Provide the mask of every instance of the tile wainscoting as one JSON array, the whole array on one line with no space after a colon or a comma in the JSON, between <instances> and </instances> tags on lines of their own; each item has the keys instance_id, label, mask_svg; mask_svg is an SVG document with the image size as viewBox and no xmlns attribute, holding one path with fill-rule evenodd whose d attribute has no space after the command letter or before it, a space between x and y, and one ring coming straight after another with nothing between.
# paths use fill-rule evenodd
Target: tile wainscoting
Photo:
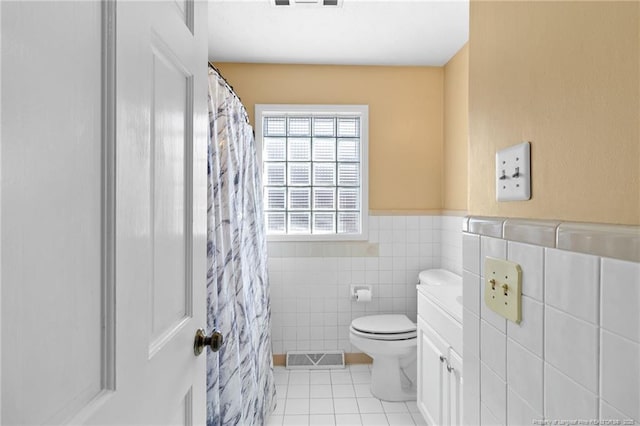
<instances>
[{"instance_id":1,"label":"tile wainscoting","mask_svg":"<svg viewBox=\"0 0 640 426\"><path fill-rule=\"evenodd\" d=\"M358 352L349 342L349 325L353 319L366 315L397 313L404 314L416 322L416 286L418 273L426 269L443 267L460 274L462 269L462 230L463 217L451 215L424 215L416 216L387 215L369 217L369 240L364 242L269 242L268 247L272 318L272 342L274 355L296 350L343 350L348 353ZM367 303L355 303L350 296L350 285L371 285L373 300Z\"/></svg>"},{"instance_id":2,"label":"tile wainscoting","mask_svg":"<svg viewBox=\"0 0 640 426\"><path fill-rule=\"evenodd\" d=\"M462 238L461 227L466 218L450 215L444 215L440 217L441 231L440 256L440 263L439 267L455 273L462 276Z\"/></svg>"},{"instance_id":3,"label":"tile wainscoting","mask_svg":"<svg viewBox=\"0 0 640 426\"><path fill-rule=\"evenodd\" d=\"M568 224L551 222L472 217L463 223L463 232L464 376L464 423L470 425L530 425L539 420L619 420L623 424L640 424L640 265L638 255L640 244L640 228L627 226ZM487 255L520 263L523 273L522 323L518 324L507 321L486 308L483 302L483 260Z\"/></svg>"}]
</instances>

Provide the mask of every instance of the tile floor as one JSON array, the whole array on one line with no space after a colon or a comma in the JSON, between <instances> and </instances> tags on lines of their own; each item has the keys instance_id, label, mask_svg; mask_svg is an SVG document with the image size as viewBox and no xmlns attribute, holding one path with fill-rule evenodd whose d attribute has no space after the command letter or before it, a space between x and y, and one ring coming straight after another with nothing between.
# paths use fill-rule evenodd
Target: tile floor
<instances>
[{"instance_id":1,"label":"tile floor","mask_svg":"<svg viewBox=\"0 0 640 426\"><path fill-rule=\"evenodd\" d=\"M268 420L267 426L278 425L304 426L323 425L350 426L376 426L380 425L391 426L426 426L425 422L418 410L415 401L403 402L384 402L373 397L369 389L371 377L369 365L351 365L344 369L324 370L288 370L283 367L275 367L274 371L277 391L277 407Z\"/></svg>"}]
</instances>

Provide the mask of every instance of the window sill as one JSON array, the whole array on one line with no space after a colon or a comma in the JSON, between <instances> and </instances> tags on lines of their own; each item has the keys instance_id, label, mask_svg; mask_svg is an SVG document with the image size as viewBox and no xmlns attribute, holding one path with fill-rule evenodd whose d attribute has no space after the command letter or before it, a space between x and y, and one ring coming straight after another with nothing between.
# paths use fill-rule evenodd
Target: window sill
<instances>
[{"instance_id":1,"label":"window sill","mask_svg":"<svg viewBox=\"0 0 640 426\"><path fill-rule=\"evenodd\" d=\"M360 242L368 240L368 233L362 233L360 234L347 234L307 235L267 235L267 242L290 242L294 243L299 242Z\"/></svg>"}]
</instances>

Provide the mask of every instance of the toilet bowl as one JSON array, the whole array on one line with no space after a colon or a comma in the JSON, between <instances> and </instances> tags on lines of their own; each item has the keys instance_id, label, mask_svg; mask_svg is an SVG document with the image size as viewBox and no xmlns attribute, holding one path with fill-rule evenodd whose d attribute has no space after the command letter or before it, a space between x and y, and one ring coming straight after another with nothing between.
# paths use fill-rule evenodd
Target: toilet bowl
<instances>
[{"instance_id":1,"label":"toilet bowl","mask_svg":"<svg viewBox=\"0 0 640 426\"><path fill-rule=\"evenodd\" d=\"M358 318L352 321L350 329L350 340L353 345L373 359L371 386L371 392L376 398L387 401L401 401L416 400L416 379L417 337L416 324L410 321L406 315L372 315Z\"/></svg>"}]
</instances>

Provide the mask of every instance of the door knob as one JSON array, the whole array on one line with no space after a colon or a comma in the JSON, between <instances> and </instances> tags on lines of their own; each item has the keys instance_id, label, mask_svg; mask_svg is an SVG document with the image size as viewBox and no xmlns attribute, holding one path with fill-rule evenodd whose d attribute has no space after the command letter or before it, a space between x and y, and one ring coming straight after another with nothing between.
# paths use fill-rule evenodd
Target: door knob
<instances>
[{"instance_id":1,"label":"door knob","mask_svg":"<svg viewBox=\"0 0 640 426\"><path fill-rule=\"evenodd\" d=\"M200 355L203 351L205 346L209 346L213 352L217 352L223 344L223 337L221 333L216 330L213 331L210 336L206 336L205 329L197 329L194 342L194 353L196 356Z\"/></svg>"}]
</instances>

